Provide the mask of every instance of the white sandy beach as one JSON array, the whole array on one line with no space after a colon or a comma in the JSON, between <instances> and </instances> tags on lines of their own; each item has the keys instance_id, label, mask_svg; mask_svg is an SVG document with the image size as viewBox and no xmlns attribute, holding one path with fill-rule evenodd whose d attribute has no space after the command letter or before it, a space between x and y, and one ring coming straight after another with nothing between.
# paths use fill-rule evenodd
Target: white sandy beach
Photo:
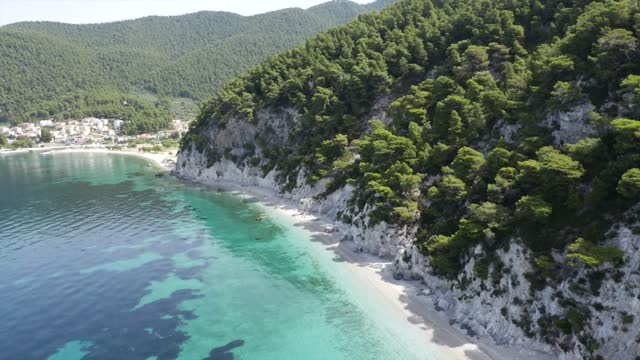
<instances>
[{"instance_id":1,"label":"white sandy beach","mask_svg":"<svg viewBox=\"0 0 640 360\"><path fill-rule=\"evenodd\" d=\"M70 153L92 153L115 154L133 156L146 159L150 161L157 167L167 170L171 170L175 164L176 160L175 151L156 153L141 152L136 149L126 150L111 150L105 147L70 146L61 146L59 147L54 147L32 148L7 151L0 153L6 155L33 152L38 152L44 155L50 155Z\"/></svg>"},{"instance_id":2,"label":"white sandy beach","mask_svg":"<svg viewBox=\"0 0 640 360\"><path fill-rule=\"evenodd\" d=\"M55 150L47 154L81 153L95 153L112 154L133 156L149 160L156 165L164 169L171 170L175 162L176 157L175 154L163 152L164 153L150 153L134 151L102 149L89 149L67 148L68 149Z\"/></svg>"},{"instance_id":3,"label":"white sandy beach","mask_svg":"<svg viewBox=\"0 0 640 360\"><path fill-rule=\"evenodd\" d=\"M395 280L391 272L391 261L372 255L354 251L350 242L341 242L335 234L329 233L324 229L330 228L335 221L302 212L294 202L282 199L273 190L252 186L239 186L233 183L221 182L212 185L224 190L234 192L241 196L253 199L273 216L287 217L301 227L309 231L325 245L325 249L343 261L360 282L369 286L372 296L385 303L389 310L411 323L420 337L424 338L437 353L438 359L455 360L470 359L479 360L550 360L554 357L522 349L495 345L490 338L471 338L450 325L445 315L436 311L430 297L420 295L423 288L418 281Z\"/></svg>"},{"instance_id":4,"label":"white sandy beach","mask_svg":"<svg viewBox=\"0 0 640 360\"><path fill-rule=\"evenodd\" d=\"M313 237L320 239L325 249L344 263L359 281L370 289L371 295L377 297L389 310L415 327L416 338L427 341L437 354L437 359L456 360L468 359L479 360L549 360L554 358L522 349L495 345L490 338L471 338L450 325L446 316L436 310L430 298L421 294L423 287L418 281L395 280L391 272L391 261L368 254L354 251L350 242L343 242L334 234L325 231L333 226L334 220L320 217L300 211L299 204L283 199L273 190L252 186L240 186L225 181L211 185L226 191L234 192L241 196L254 200L266 210L271 216L288 218L292 222L312 233ZM106 153L140 157L151 161L154 165L170 170L175 163L176 156L169 153L149 153L101 148L64 147L28 149L17 152L38 151L48 154L81 153Z\"/></svg>"}]
</instances>

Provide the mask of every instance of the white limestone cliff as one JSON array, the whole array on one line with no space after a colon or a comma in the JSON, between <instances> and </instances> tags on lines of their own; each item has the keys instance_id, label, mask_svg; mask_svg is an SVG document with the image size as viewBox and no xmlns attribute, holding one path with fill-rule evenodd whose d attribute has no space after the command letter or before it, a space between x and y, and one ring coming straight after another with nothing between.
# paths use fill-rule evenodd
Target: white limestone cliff
<instances>
[{"instance_id":1,"label":"white limestone cliff","mask_svg":"<svg viewBox=\"0 0 640 360\"><path fill-rule=\"evenodd\" d=\"M619 269L603 266L600 270L607 274L597 294L576 291L576 279L588 278L593 270L577 269L564 269L573 272L566 280L552 287L548 285L539 291L532 291L526 274L533 271L530 251L517 239L513 239L510 249L497 251L498 262L504 265L497 279L480 280L474 270L476 259L484 252L481 246L469 251L464 269L456 279L445 279L434 274L425 255L421 253L415 243L416 229L411 227L396 227L383 223L370 226L367 207L360 213L349 213L348 202L354 194L354 188L348 185L324 198L316 197L323 192L326 181L321 181L314 185L306 185L301 172L295 189L282 193L273 169L265 174L259 166L251 166L245 161L238 164L228 157L242 158L247 143L255 144L257 137L266 137L272 147L285 144L290 130L295 127L299 117L292 109L276 113L261 110L252 123L240 118L229 118L223 127L213 128L202 134L218 154L227 155L211 165L206 156L193 147L180 152L175 171L177 177L207 184L226 182L269 189L284 199L295 202L301 210L335 220L335 232L345 241L352 241L354 249L394 259L394 275L399 278L421 280L424 286L423 294L431 298L435 307L448 315L454 325L470 334L490 336L497 344L516 345L552 354L559 359L568 360L587 359L585 346L578 337L571 338L572 347L563 349L545 342L539 335L543 327L539 322L551 316L566 316L566 301L590 313L583 332L599 342L597 353L605 359L635 360L640 352L640 235L621 224L615 224L612 229L616 233L609 242L624 251L626 255L624 266ZM584 122L593 107L589 104L567 113L548 115L548 125L553 127L554 140L559 144L589 136L592 132ZM348 213L351 218L349 225L337 220L339 213ZM510 127L508 137L512 138L518 129ZM260 157L261 151L257 146L254 156ZM636 315L630 324L628 315ZM572 124L578 117L580 123Z\"/></svg>"}]
</instances>

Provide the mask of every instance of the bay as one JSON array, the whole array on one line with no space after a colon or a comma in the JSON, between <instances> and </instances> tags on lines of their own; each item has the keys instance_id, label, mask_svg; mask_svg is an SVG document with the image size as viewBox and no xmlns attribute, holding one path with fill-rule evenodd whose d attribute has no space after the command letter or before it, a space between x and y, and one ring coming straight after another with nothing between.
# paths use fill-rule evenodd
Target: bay
<instances>
[{"instance_id":1,"label":"bay","mask_svg":"<svg viewBox=\"0 0 640 360\"><path fill-rule=\"evenodd\" d=\"M1 359L346 359L435 359L426 343L418 340L406 320L389 313L338 261L322 250L309 232L240 196L180 182L168 176L157 177L158 170L145 159L111 154L60 154L48 156L32 153L0 157L0 341Z\"/></svg>"}]
</instances>

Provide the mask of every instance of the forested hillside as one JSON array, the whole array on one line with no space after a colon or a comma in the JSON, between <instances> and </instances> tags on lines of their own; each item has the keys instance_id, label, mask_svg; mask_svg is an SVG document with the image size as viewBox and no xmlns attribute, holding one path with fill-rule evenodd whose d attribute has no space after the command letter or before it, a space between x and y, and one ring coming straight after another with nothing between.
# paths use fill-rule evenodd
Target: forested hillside
<instances>
[{"instance_id":1,"label":"forested hillside","mask_svg":"<svg viewBox=\"0 0 640 360\"><path fill-rule=\"evenodd\" d=\"M144 123L160 126L170 117L165 105L172 106L173 98L180 97L192 99L196 103L212 96L222 83L271 56L299 44L319 32L346 22L363 13L379 9L394 1L382 0L366 5L341 0L325 3L306 10L293 8L249 17L219 12L205 12L173 17L149 17L136 20L94 25L76 25L42 22L19 23L0 27L0 122L7 121L15 122L52 117L63 118L93 115L125 117L145 129ZM125 109L125 103L137 103L140 107Z\"/></svg>"},{"instance_id":2,"label":"forested hillside","mask_svg":"<svg viewBox=\"0 0 640 360\"><path fill-rule=\"evenodd\" d=\"M365 15L346 26L325 32L301 46L271 59L228 84L207 104L184 143L178 172L194 176L224 177L229 160L244 173L254 168L263 176L274 175L281 191L320 187L316 201L347 187L355 189L348 208L339 213L339 220L365 230L384 224L397 229L407 229L414 242L396 257L399 275L445 280L443 294L460 294L449 299L463 309L477 298L485 299L475 317L487 317L482 332L517 327L525 336L550 345L553 350L573 358L634 359L640 352L635 303L640 296L638 269L638 205L640 195L640 11L637 1L403 0L378 14ZM527 263L509 263L507 255L516 251ZM247 139L238 129L255 134ZM229 139L222 144L212 139Z\"/></svg>"}]
</instances>

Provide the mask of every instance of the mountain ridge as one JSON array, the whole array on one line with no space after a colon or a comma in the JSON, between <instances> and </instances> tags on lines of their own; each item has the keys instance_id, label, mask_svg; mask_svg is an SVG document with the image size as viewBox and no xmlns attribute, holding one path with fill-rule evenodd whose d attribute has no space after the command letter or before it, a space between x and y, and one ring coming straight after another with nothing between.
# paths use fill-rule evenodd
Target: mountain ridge
<instances>
[{"instance_id":1,"label":"mountain ridge","mask_svg":"<svg viewBox=\"0 0 640 360\"><path fill-rule=\"evenodd\" d=\"M101 113L117 117L125 112L112 111L117 107L115 98L132 97L146 103L145 107L167 114L165 107L155 105L157 101L171 101L176 97L186 97L198 102L214 95L217 88L227 80L270 56L287 49L324 30L352 19L360 14L380 8L390 1L384 0L364 5L342 0L319 5L306 10L291 8L248 17L224 12L200 12L178 16L162 17L158 16L100 24L68 24L48 22L21 22L0 27L0 68L5 81L0 84L0 120L17 122L51 117L60 118ZM109 91L110 110L80 107L72 98L94 90ZM67 58L55 48L63 48L76 59ZM156 102L146 100L145 93L156 94ZM33 59L26 68L21 62L29 58ZM64 63L77 64L65 69ZM159 122L166 123L168 114ZM31 37L35 43L30 45ZM18 43L26 44L21 48Z\"/></svg>"}]
</instances>

